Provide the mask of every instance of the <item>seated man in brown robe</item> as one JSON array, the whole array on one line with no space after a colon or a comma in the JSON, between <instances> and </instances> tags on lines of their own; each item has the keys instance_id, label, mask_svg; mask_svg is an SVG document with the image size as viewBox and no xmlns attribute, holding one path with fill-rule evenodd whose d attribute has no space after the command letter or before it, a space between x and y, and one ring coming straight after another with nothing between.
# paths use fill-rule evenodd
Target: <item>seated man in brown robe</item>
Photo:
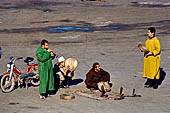
<instances>
[{"instance_id":1,"label":"seated man in brown robe","mask_svg":"<svg viewBox=\"0 0 170 113\"><path fill-rule=\"evenodd\" d=\"M85 83L87 87L88 88L99 89L102 93L102 95L106 94L104 93L110 91L110 84L109 86L110 78L110 74L102 69L101 67L100 69L100 64L97 62L93 64L92 68L86 75Z\"/></svg>"}]
</instances>

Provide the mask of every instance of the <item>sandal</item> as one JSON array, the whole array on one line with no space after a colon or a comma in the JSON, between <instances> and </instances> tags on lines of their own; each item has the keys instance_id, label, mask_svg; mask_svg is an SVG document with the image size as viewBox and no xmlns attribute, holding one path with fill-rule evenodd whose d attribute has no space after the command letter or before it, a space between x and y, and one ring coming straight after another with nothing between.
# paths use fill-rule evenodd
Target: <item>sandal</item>
<instances>
[{"instance_id":1,"label":"sandal","mask_svg":"<svg viewBox=\"0 0 170 113\"><path fill-rule=\"evenodd\" d=\"M40 99L45 99L46 97L42 95L40 95Z\"/></svg>"}]
</instances>

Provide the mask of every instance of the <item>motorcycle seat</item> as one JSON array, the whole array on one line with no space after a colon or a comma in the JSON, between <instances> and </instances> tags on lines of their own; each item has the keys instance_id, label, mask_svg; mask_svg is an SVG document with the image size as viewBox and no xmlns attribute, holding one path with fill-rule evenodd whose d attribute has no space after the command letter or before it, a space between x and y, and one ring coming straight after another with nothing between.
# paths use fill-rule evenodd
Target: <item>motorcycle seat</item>
<instances>
[{"instance_id":1,"label":"motorcycle seat","mask_svg":"<svg viewBox=\"0 0 170 113\"><path fill-rule=\"evenodd\" d=\"M35 58L30 57L26 57L24 61L26 63L32 62L34 59Z\"/></svg>"},{"instance_id":2,"label":"motorcycle seat","mask_svg":"<svg viewBox=\"0 0 170 113\"><path fill-rule=\"evenodd\" d=\"M25 79L23 78L31 77L37 74L35 72L31 72L29 73L25 73L20 75L20 79Z\"/></svg>"}]
</instances>

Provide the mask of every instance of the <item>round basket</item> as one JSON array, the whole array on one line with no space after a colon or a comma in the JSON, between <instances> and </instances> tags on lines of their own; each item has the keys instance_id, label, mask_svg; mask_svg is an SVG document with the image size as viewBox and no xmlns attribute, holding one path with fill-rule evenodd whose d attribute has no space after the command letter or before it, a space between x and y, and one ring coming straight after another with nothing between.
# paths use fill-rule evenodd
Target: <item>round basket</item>
<instances>
[{"instance_id":1,"label":"round basket","mask_svg":"<svg viewBox=\"0 0 170 113\"><path fill-rule=\"evenodd\" d=\"M61 94L60 97L60 99L67 100L71 100L75 98L75 96L74 95L66 94Z\"/></svg>"}]
</instances>

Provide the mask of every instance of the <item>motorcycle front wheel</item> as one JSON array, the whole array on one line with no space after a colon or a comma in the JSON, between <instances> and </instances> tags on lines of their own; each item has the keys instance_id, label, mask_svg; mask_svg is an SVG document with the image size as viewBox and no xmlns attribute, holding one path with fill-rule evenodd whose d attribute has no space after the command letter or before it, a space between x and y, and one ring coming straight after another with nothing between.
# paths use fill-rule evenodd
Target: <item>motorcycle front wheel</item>
<instances>
[{"instance_id":1,"label":"motorcycle front wheel","mask_svg":"<svg viewBox=\"0 0 170 113\"><path fill-rule=\"evenodd\" d=\"M14 89L15 83L13 75L10 81L10 74L6 74L2 76L1 81L1 86L2 92L6 93L10 92Z\"/></svg>"}]
</instances>

